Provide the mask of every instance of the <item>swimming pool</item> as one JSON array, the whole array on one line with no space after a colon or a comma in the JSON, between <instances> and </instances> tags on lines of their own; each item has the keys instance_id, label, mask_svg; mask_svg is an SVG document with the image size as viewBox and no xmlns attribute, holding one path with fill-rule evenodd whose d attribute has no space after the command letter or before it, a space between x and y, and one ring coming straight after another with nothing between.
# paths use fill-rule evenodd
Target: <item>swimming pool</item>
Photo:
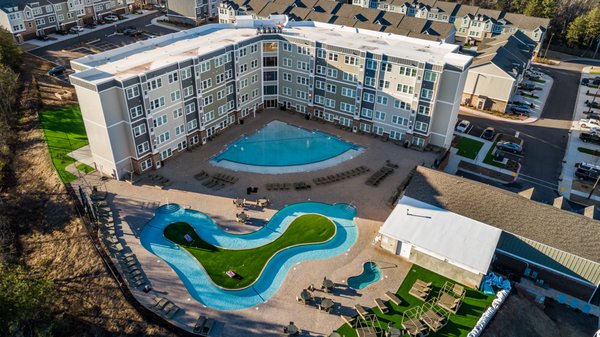
<instances>
[{"instance_id":1,"label":"swimming pool","mask_svg":"<svg viewBox=\"0 0 600 337\"><path fill-rule=\"evenodd\" d=\"M381 271L377 264L373 262L367 262L363 264L363 271L361 274L348 278L347 283L351 288L358 289L362 289L375 282L379 281L381 278Z\"/></svg>"},{"instance_id":2,"label":"swimming pool","mask_svg":"<svg viewBox=\"0 0 600 337\"><path fill-rule=\"evenodd\" d=\"M356 156L362 152L362 147L347 142L335 136L319 131L306 129L279 121L272 121L251 135L243 135L210 161L215 165L240 171L248 171L260 173L268 173L277 172L284 168L286 172L293 172L304 171L332 166Z\"/></svg>"},{"instance_id":3,"label":"swimming pool","mask_svg":"<svg viewBox=\"0 0 600 337\"><path fill-rule=\"evenodd\" d=\"M206 306L222 310L237 310L255 306L264 302L275 294L291 268L302 261L329 258L339 255L350 249L357 239L358 230L353 220L357 212L352 206L345 204L332 205L314 202L306 202L288 206L277 212L264 228L250 234L238 235L222 231L209 216L201 212L182 208L175 204L162 206L156 210L155 215L145 226L140 236L140 241L145 249L164 260L178 274L191 296ZM195 258L166 238L163 233L165 227L174 222L180 221L189 223L204 240L213 245L231 249L246 249L261 246L274 240L282 234L294 219L302 214L322 214L332 220L336 226L336 235L325 243L290 247L275 254L267 264L263 272L254 284L244 289L236 290L226 290L215 285Z\"/></svg>"}]
</instances>

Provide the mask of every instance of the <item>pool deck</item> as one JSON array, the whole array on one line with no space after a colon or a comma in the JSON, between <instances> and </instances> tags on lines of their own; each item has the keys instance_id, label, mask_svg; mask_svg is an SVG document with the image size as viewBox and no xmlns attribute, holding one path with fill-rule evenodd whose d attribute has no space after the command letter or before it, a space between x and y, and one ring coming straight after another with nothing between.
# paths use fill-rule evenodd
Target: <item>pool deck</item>
<instances>
[{"instance_id":1,"label":"pool deck","mask_svg":"<svg viewBox=\"0 0 600 337\"><path fill-rule=\"evenodd\" d=\"M74 183L89 186L96 186L109 192L108 202L112 210L118 237L123 246L135 253L154 290L147 293L131 288L139 302L150 305L156 296L167 297L182 309L171 321L175 324L190 330L200 314L216 319L218 323L210 336L280 336L285 325L294 320L305 336L327 335L344 323L338 314L353 315L353 305L374 306L376 297L384 298L385 291L396 291L410 267L409 263L383 250L373 243L379 228L392 210L385 202L415 165L423 163L430 165L435 158L434 154L405 149L400 146L371 137L340 130L332 125L307 120L297 115L275 110L260 113L256 118L247 118L243 126L234 126L212 141L192 152L187 152L167 162L164 167L150 173L163 175L174 183L170 186L162 189L149 184L150 180L143 177L132 183L110 180L101 183L97 174L90 174ZM139 233L159 205L172 202L206 213L227 231L234 233L246 233L257 229L279 209L286 205L309 200L331 203L350 203L358 209L356 220L359 230L359 237L352 249L346 253L331 259L301 262L289 272L277 293L264 304L238 311L221 311L205 307L193 299L175 272L164 262L144 249L139 242ZM237 172L215 167L207 161L242 134L258 129L273 119L277 119L306 128L322 130L364 147L365 151L359 156L332 167L312 172L272 175ZM326 294L317 289L313 296L333 298L336 304L331 314L321 312L313 306L306 306L296 301L296 296L311 284L319 287L324 276L333 280L338 285L332 294ZM383 279L356 292L345 286L346 278L362 273L364 261L375 261L382 268ZM203 186L193 176L203 169L211 174L222 173L238 177L240 181L215 192ZM267 210L249 206L245 211L253 220L252 225L241 225L235 222L235 214L241 212L232 203L233 198L246 198L249 203L265 195L272 203ZM371 168L370 173L324 186L315 186L312 178L338 173L361 165ZM378 187L366 186L365 180L386 163L387 158L400 167ZM301 181L313 185L310 190L265 191L264 183L292 183ZM246 195L247 186L259 187L258 194Z\"/></svg>"}]
</instances>

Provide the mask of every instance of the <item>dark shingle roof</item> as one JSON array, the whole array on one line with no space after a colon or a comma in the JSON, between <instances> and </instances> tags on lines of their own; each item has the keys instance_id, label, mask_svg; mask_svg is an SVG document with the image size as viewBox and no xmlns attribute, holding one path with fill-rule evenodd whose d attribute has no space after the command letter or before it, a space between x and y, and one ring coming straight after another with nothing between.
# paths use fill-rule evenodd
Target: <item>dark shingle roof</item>
<instances>
[{"instance_id":1,"label":"dark shingle roof","mask_svg":"<svg viewBox=\"0 0 600 337\"><path fill-rule=\"evenodd\" d=\"M405 192L407 196L496 227L505 231L564 251L595 262L600 262L600 250L598 246L600 239L600 222L591 219L575 213L561 210L552 206L530 200L514 193L481 183L420 166L411 180Z\"/></svg>"}]
</instances>

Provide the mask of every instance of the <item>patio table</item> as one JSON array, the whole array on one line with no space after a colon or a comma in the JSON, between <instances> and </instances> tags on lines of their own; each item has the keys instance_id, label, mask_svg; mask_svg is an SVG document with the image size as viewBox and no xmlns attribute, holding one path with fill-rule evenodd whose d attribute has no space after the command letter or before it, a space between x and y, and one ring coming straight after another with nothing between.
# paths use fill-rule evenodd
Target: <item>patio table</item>
<instances>
[{"instance_id":1,"label":"patio table","mask_svg":"<svg viewBox=\"0 0 600 337\"><path fill-rule=\"evenodd\" d=\"M301 292L300 297L302 299L304 303L305 302L312 299L312 295L310 293L307 289L305 289Z\"/></svg>"},{"instance_id":2,"label":"patio table","mask_svg":"<svg viewBox=\"0 0 600 337\"><path fill-rule=\"evenodd\" d=\"M320 308L323 310L328 311L333 307L334 303L334 301L328 298L323 298L322 302L321 300Z\"/></svg>"},{"instance_id":3,"label":"patio table","mask_svg":"<svg viewBox=\"0 0 600 337\"><path fill-rule=\"evenodd\" d=\"M331 280L325 278L323 281L322 285L326 290L330 290L334 288L334 282Z\"/></svg>"}]
</instances>

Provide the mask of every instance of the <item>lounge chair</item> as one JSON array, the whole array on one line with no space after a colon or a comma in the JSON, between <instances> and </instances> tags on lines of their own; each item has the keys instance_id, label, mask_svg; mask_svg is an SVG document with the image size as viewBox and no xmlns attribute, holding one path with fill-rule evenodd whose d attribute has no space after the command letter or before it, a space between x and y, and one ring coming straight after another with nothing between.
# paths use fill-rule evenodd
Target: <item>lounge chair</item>
<instances>
[{"instance_id":1,"label":"lounge chair","mask_svg":"<svg viewBox=\"0 0 600 337\"><path fill-rule=\"evenodd\" d=\"M393 293L389 291L388 291L384 294L390 299L388 300L398 306L402 303L402 300L399 298Z\"/></svg>"},{"instance_id":2,"label":"lounge chair","mask_svg":"<svg viewBox=\"0 0 600 337\"><path fill-rule=\"evenodd\" d=\"M429 294L430 290L424 290L426 291L421 290L424 289L414 285L413 286L409 291L409 294L415 297L424 301L426 300Z\"/></svg>"},{"instance_id":3,"label":"lounge chair","mask_svg":"<svg viewBox=\"0 0 600 337\"><path fill-rule=\"evenodd\" d=\"M420 290L422 292L427 292L431 291L432 288L421 283L416 282L413 284L413 288Z\"/></svg>"},{"instance_id":4,"label":"lounge chair","mask_svg":"<svg viewBox=\"0 0 600 337\"><path fill-rule=\"evenodd\" d=\"M356 318L356 316L352 317L344 315L340 315L340 316L344 321L346 323L352 327L354 322L355 322Z\"/></svg>"},{"instance_id":5,"label":"lounge chair","mask_svg":"<svg viewBox=\"0 0 600 337\"><path fill-rule=\"evenodd\" d=\"M456 298L446 293L442 293L439 298L437 302L437 305L453 313L456 313L460 307L462 301L461 298Z\"/></svg>"},{"instance_id":6,"label":"lounge chair","mask_svg":"<svg viewBox=\"0 0 600 337\"><path fill-rule=\"evenodd\" d=\"M419 279L418 278L415 282L415 284L418 284L422 286L427 288L431 288L432 284L432 282L425 282Z\"/></svg>"},{"instance_id":7,"label":"lounge chair","mask_svg":"<svg viewBox=\"0 0 600 337\"><path fill-rule=\"evenodd\" d=\"M214 328L215 320L210 318L208 319L207 319L200 333L201 336L208 336L212 330L213 326Z\"/></svg>"},{"instance_id":8,"label":"lounge chair","mask_svg":"<svg viewBox=\"0 0 600 337\"><path fill-rule=\"evenodd\" d=\"M437 332L443 328L447 323L448 320L447 317L439 313L432 307L430 309L422 313L419 319L426 324L433 332ZM436 309L439 310L441 309Z\"/></svg>"},{"instance_id":9,"label":"lounge chair","mask_svg":"<svg viewBox=\"0 0 600 337\"><path fill-rule=\"evenodd\" d=\"M169 302L169 301L167 298L157 297L155 299L155 304L151 306L151 308L156 310L160 310L166 306Z\"/></svg>"},{"instance_id":10,"label":"lounge chair","mask_svg":"<svg viewBox=\"0 0 600 337\"><path fill-rule=\"evenodd\" d=\"M201 315L197 320L195 325L193 331L197 333L201 332L204 326L207 319L205 316Z\"/></svg>"},{"instance_id":11,"label":"lounge chair","mask_svg":"<svg viewBox=\"0 0 600 337\"><path fill-rule=\"evenodd\" d=\"M178 306L174 305L173 306L165 315L168 319L170 319L174 317L174 315L181 309Z\"/></svg>"},{"instance_id":12,"label":"lounge chair","mask_svg":"<svg viewBox=\"0 0 600 337\"><path fill-rule=\"evenodd\" d=\"M390 310L389 309L385 304L384 301L380 298L376 298L378 299L375 299L375 303L382 313L386 313Z\"/></svg>"},{"instance_id":13,"label":"lounge chair","mask_svg":"<svg viewBox=\"0 0 600 337\"><path fill-rule=\"evenodd\" d=\"M455 284L452 289L453 293L459 296L461 296L465 293L465 289L462 285L456 284Z\"/></svg>"},{"instance_id":14,"label":"lounge chair","mask_svg":"<svg viewBox=\"0 0 600 337\"><path fill-rule=\"evenodd\" d=\"M419 320L415 319L409 319L409 320L402 322L402 324L403 328L407 330L408 333L412 336L416 336L423 337L428 335L429 333L426 328Z\"/></svg>"},{"instance_id":15,"label":"lounge chair","mask_svg":"<svg viewBox=\"0 0 600 337\"><path fill-rule=\"evenodd\" d=\"M360 316L364 319L368 312L362 305L358 304L356 304L354 308L358 314Z\"/></svg>"}]
</instances>

